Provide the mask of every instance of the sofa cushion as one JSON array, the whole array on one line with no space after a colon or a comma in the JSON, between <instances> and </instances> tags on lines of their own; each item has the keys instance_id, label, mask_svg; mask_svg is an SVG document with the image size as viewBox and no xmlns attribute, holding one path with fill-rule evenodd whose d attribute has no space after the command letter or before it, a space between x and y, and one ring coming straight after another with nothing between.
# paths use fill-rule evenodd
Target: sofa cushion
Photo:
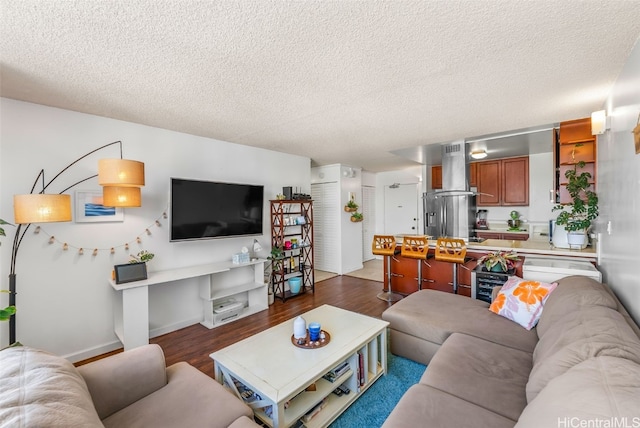
<instances>
[{"instance_id":1,"label":"sofa cushion","mask_svg":"<svg viewBox=\"0 0 640 428\"><path fill-rule=\"evenodd\" d=\"M166 362L161 347L156 344L148 344L78 367L78 371L85 379L99 417L103 419L161 388L167 384Z\"/></svg>"},{"instance_id":2,"label":"sofa cushion","mask_svg":"<svg viewBox=\"0 0 640 428\"><path fill-rule=\"evenodd\" d=\"M558 280L558 285L554 291L549 297L544 305L544 310L541 316L536 329L539 337L541 337L561 318L566 314L580 309L585 306L603 306L616 309L618 305L616 301L606 289L604 285L590 278L583 276L570 276Z\"/></svg>"},{"instance_id":3,"label":"sofa cushion","mask_svg":"<svg viewBox=\"0 0 640 428\"><path fill-rule=\"evenodd\" d=\"M533 365L526 388L528 401L531 402L550 380L560 375L581 362L596 356L610 356L626 358L640 364L640 340L620 313L602 305L582 308L566 315L555 323L541 338L533 354Z\"/></svg>"},{"instance_id":4,"label":"sofa cushion","mask_svg":"<svg viewBox=\"0 0 640 428\"><path fill-rule=\"evenodd\" d=\"M475 428L480 427L503 428L512 428L516 422L474 404L423 384L416 384L409 388L384 423L381 428L413 428L423 426L431 428Z\"/></svg>"},{"instance_id":5,"label":"sofa cushion","mask_svg":"<svg viewBox=\"0 0 640 428\"><path fill-rule=\"evenodd\" d=\"M576 365L563 374L552 379L549 383L524 410L515 427L521 428L529 428L569 426L636 426L640 421L639 405L640 401L640 365L623 358L603 356L590 359Z\"/></svg>"},{"instance_id":6,"label":"sofa cushion","mask_svg":"<svg viewBox=\"0 0 640 428\"><path fill-rule=\"evenodd\" d=\"M382 313L382 318L390 323L390 328L419 338L440 345L454 332L458 332L481 338L528 352L532 352L538 339L534 330L530 331L523 330L520 326L487 310L489 305L485 302L463 296L435 290L421 290L396 303Z\"/></svg>"},{"instance_id":7,"label":"sofa cushion","mask_svg":"<svg viewBox=\"0 0 640 428\"><path fill-rule=\"evenodd\" d=\"M252 410L238 398L233 395L217 382L194 367L184 362L179 362L167 368L168 382L166 386L139 400L127 407L103 420L104 426L116 428L124 426L135 428L158 427L179 427L183 428L196 427L222 428L231 425L235 420L243 415L252 418L253 414Z\"/></svg>"},{"instance_id":8,"label":"sofa cushion","mask_svg":"<svg viewBox=\"0 0 640 428\"><path fill-rule=\"evenodd\" d=\"M557 283L548 284L540 281L527 280L514 276L510 276L490 305L490 310L495 313L513 321L530 331L536 325L541 315L543 308L543 304L551 293L556 288Z\"/></svg>"},{"instance_id":9,"label":"sofa cushion","mask_svg":"<svg viewBox=\"0 0 640 428\"><path fill-rule=\"evenodd\" d=\"M19 346L3 349L0 354L0 425L10 427L103 427L95 409L85 382L72 363L65 359L46 352L28 347Z\"/></svg>"},{"instance_id":10,"label":"sofa cushion","mask_svg":"<svg viewBox=\"0 0 640 428\"><path fill-rule=\"evenodd\" d=\"M525 388L532 363L532 354L523 351L507 347L464 334L454 333L446 340L425 371L420 382L428 385L513 420L515 422L526 405Z\"/></svg>"}]
</instances>

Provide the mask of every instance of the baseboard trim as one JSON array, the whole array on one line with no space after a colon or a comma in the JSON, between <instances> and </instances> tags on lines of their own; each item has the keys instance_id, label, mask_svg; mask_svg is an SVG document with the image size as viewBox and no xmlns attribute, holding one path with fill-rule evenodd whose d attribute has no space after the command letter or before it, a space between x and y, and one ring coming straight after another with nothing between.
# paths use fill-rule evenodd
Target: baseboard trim
<instances>
[{"instance_id":1,"label":"baseboard trim","mask_svg":"<svg viewBox=\"0 0 640 428\"><path fill-rule=\"evenodd\" d=\"M63 357L73 363L85 360L123 348L122 343L118 340L117 340L91 348L88 348L71 354L63 355ZM194 318L192 319L186 320L163 327L150 330L149 337L152 338L160 336L201 322L202 318Z\"/></svg>"}]
</instances>

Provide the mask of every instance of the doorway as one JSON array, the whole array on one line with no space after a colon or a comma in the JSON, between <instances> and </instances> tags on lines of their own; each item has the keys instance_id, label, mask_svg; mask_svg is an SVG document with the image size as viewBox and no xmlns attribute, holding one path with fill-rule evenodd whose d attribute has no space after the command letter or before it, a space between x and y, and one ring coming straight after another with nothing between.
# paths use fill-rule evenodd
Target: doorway
<instances>
[{"instance_id":1,"label":"doorway","mask_svg":"<svg viewBox=\"0 0 640 428\"><path fill-rule=\"evenodd\" d=\"M419 184L415 183L403 184L395 183L384 187L384 235L418 235L418 214Z\"/></svg>"}]
</instances>

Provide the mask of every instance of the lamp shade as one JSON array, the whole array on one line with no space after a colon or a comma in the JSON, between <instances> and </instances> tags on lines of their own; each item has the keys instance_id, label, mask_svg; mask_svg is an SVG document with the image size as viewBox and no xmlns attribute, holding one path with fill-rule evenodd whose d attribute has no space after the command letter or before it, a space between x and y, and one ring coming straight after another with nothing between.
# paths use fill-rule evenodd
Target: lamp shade
<instances>
[{"instance_id":1,"label":"lamp shade","mask_svg":"<svg viewBox=\"0 0 640 428\"><path fill-rule=\"evenodd\" d=\"M98 181L101 186L135 187L145 186L144 167L144 163L138 161L122 159L100 159L98 162Z\"/></svg>"},{"instance_id":2,"label":"lamp shade","mask_svg":"<svg viewBox=\"0 0 640 428\"><path fill-rule=\"evenodd\" d=\"M20 195L14 195L14 218L16 224L24 224L48 222L64 222L72 220L70 195L64 194L24 194Z\"/></svg>"},{"instance_id":3,"label":"lamp shade","mask_svg":"<svg viewBox=\"0 0 640 428\"><path fill-rule=\"evenodd\" d=\"M103 205L111 207L141 207L141 191L139 187L129 187L107 186L103 186Z\"/></svg>"}]
</instances>

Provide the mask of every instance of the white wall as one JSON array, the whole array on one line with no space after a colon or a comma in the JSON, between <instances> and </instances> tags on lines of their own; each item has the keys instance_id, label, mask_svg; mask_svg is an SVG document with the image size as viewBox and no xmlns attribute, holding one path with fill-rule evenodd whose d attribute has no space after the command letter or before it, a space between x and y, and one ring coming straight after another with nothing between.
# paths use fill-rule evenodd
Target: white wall
<instances>
[{"instance_id":1,"label":"white wall","mask_svg":"<svg viewBox=\"0 0 640 428\"><path fill-rule=\"evenodd\" d=\"M604 274L604 280L610 285L629 311L636 322L640 322L640 253L638 249L638 240L640 236L640 154L635 153L634 140L631 132L638 122L640 111L640 42L637 42L614 86L605 106L611 118L611 130L598 137L598 153L597 178L600 213L596 227L600 237L600 268ZM611 234L607 232L607 223L611 224Z\"/></svg>"},{"instance_id":2,"label":"white wall","mask_svg":"<svg viewBox=\"0 0 640 428\"><path fill-rule=\"evenodd\" d=\"M244 246L249 247L255 237L219 239L193 242L169 243L168 220L161 217L168 205L169 176L265 185L264 234L259 238L265 250L263 256L268 256L270 240L269 200L282 191L283 186L299 186L301 191L310 192L310 159L100 117L11 100L2 98L0 102L0 218L13 222L12 194L28 193L40 169L44 168L48 180L73 160L102 145L118 140L123 140L125 158L145 162L146 186L142 188L143 207L125 209L124 223L50 223L41 225L43 231L38 236L28 231L21 246L17 262L17 337L20 342L78 360L120 347L113 331L113 310L115 291L107 284L113 265L128 262L128 254L146 249L156 254L148 270L159 270L229 259ZM154 335L199 322L202 318L202 307L195 280L185 280L152 289L150 293L150 326ZM96 173L98 158L120 156L115 146L94 154L75 165L57 180L49 191L57 193L76 181ZM6 288L13 228L9 227L0 247L0 288ZM95 178L71 190L101 189ZM8 343L8 322L0 324L0 345ZM129 253L119 247L112 256L107 249L132 242ZM67 242L72 248L63 252L61 242ZM74 247L82 247L86 250L81 257ZM49 235L60 241L49 245ZM93 248L105 249L92 257ZM157 228L154 223L158 217L163 226ZM6 304L8 298L3 294L0 305ZM135 243L137 236L142 239L141 246ZM144 233L148 226L152 236Z\"/></svg>"}]
</instances>

